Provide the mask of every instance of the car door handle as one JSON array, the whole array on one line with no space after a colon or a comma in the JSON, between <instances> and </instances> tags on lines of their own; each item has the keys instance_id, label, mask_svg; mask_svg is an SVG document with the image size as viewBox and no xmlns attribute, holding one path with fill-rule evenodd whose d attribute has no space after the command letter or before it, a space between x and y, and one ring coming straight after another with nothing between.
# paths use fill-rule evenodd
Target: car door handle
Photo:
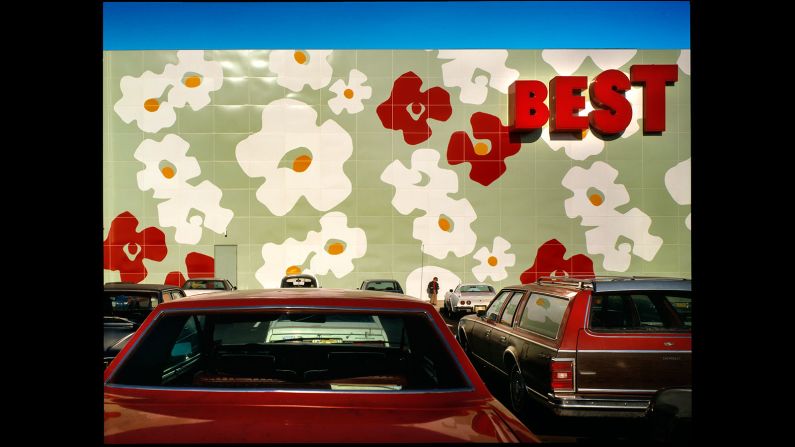
<instances>
[{"instance_id":1,"label":"car door handle","mask_svg":"<svg viewBox=\"0 0 795 447\"><path fill-rule=\"evenodd\" d=\"M491 332L491 329L490 329L486 331L484 335L487 336L489 336Z\"/></svg>"},{"instance_id":2,"label":"car door handle","mask_svg":"<svg viewBox=\"0 0 795 447\"><path fill-rule=\"evenodd\" d=\"M537 354L537 357L545 359L549 359L552 358L552 355L545 353L541 353Z\"/></svg>"},{"instance_id":3,"label":"car door handle","mask_svg":"<svg viewBox=\"0 0 795 447\"><path fill-rule=\"evenodd\" d=\"M505 342L507 338L506 336L501 336L500 338L500 342Z\"/></svg>"}]
</instances>

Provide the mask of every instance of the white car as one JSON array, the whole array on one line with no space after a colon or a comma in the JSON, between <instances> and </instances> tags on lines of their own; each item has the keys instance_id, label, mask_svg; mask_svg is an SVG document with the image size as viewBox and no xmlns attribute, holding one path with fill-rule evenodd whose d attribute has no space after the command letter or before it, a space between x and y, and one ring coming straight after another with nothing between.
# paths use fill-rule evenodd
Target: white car
<instances>
[{"instance_id":1,"label":"white car","mask_svg":"<svg viewBox=\"0 0 795 447\"><path fill-rule=\"evenodd\" d=\"M485 310L496 294L494 287L488 284L482 283L475 283L471 284L459 284L455 290L451 289L445 294L444 301L444 306L448 313L448 315L452 315L460 313L475 313L479 310Z\"/></svg>"},{"instance_id":2,"label":"white car","mask_svg":"<svg viewBox=\"0 0 795 447\"><path fill-rule=\"evenodd\" d=\"M194 278L186 281L182 287L187 297L188 296L223 291L236 290L236 287L231 284L229 280L218 278Z\"/></svg>"}]
</instances>

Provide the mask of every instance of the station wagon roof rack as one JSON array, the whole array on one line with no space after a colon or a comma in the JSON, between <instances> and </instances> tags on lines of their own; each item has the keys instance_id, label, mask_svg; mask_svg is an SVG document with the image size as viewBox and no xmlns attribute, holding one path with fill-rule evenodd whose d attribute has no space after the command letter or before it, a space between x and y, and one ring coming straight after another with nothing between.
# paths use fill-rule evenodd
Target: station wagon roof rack
<instances>
[{"instance_id":1,"label":"station wagon roof rack","mask_svg":"<svg viewBox=\"0 0 795 447\"><path fill-rule=\"evenodd\" d=\"M661 281L676 289L689 289L690 279L684 278L644 276L597 276L585 277L563 276L546 276L537 279L536 284L541 285L552 285L579 290L592 290L596 291L596 285L601 283L600 289L605 290L616 290L628 287L620 285L621 283L625 284L637 281L637 287L644 289L648 287L652 287L652 283L657 284ZM674 286L672 284L681 282L682 286ZM642 286L641 283L647 283ZM630 286L631 289L636 286Z\"/></svg>"}]
</instances>

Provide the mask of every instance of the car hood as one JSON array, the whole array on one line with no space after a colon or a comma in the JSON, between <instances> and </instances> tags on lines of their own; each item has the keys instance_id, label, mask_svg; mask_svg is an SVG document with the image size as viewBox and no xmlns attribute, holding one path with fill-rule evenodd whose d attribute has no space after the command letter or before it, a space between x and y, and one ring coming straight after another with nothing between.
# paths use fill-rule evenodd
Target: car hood
<instances>
[{"instance_id":1,"label":"car hood","mask_svg":"<svg viewBox=\"0 0 795 447\"><path fill-rule=\"evenodd\" d=\"M172 397L165 399L113 395L106 392L104 410L104 443L245 443L328 442L335 443L358 442L384 443L391 442L538 442L537 438L494 399L471 402L461 402L457 405L435 408L431 405L389 406L389 397L372 395L371 399L376 405L351 407L346 395L338 395L339 404L328 402L328 393L320 393L326 401L308 405L295 401L291 404L270 402L260 399L258 403L254 403L261 395L270 400L277 394L296 394L290 393L256 393L199 392L186 390L172 393ZM432 401L434 393L428 393L428 400ZM173 398L174 393L182 396Z\"/></svg>"}]
</instances>

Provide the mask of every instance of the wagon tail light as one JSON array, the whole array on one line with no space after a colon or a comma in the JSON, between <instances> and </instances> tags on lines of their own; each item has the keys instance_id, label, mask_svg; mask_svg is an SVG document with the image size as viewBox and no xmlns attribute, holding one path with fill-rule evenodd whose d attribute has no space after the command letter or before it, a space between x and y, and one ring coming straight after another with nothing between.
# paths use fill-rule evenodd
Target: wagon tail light
<instances>
[{"instance_id":1,"label":"wagon tail light","mask_svg":"<svg viewBox=\"0 0 795 447\"><path fill-rule=\"evenodd\" d=\"M550 363L551 373L551 387L553 392L574 392L574 360L554 360Z\"/></svg>"}]
</instances>

